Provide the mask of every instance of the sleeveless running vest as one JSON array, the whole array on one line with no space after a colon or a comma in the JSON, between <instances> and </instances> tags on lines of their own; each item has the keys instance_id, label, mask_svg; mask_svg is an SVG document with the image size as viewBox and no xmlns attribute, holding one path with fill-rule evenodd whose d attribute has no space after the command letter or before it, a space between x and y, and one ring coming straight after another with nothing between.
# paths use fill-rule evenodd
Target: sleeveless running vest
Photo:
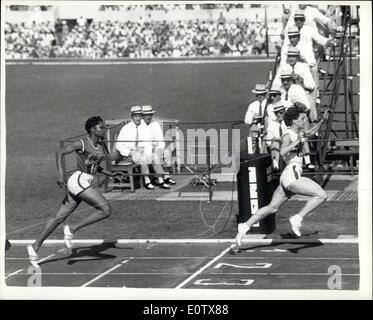
<instances>
[{"instance_id":1,"label":"sleeveless running vest","mask_svg":"<svg viewBox=\"0 0 373 320\"><path fill-rule=\"evenodd\" d=\"M287 154L283 156L283 158L287 165L291 163L295 164L302 165L304 153L303 152L303 143L300 143L295 147ZM289 134L290 136L291 143L295 142L298 138L298 134L293 131L294 130L288 129L285 134Z\"/></svg>"},{"instance_id":2,"label":"sleeveless running vest","mask_svg":"<svg viewBox=\"0 0 373 320\"><path fill-rule=\"evenodd\" d=\"M98 168L100 163L105 157L104 148L100 143L97 147L94 147L88 136L80 140L82 144L82 150L76 152L77 160L77 170L92 175L96 174Z\"/></svg>"}]
</instances>

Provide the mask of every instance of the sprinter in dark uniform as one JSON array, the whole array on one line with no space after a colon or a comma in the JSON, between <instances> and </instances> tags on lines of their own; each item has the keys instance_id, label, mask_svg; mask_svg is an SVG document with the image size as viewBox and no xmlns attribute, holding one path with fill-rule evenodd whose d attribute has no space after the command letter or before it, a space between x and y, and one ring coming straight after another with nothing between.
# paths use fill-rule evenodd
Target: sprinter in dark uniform
<instances>
[{"instance_id":1,"label":"sprinter in dark uniform","mask_svg":"<svg viewBox=\"0 0 373 320\"><path fill-rule=\"evenodd\" d=\"M120 179L122 178L121 173L113 173L102 168L100 164L108 155L106 147L101 141L104 137L105 133L105 127L102 118L97 115L88 119L85 124L85 129L89 135L60 149L57 153L57 159L58 178L57 183L60 188L65 187L64 174L62 164L62 157L73 152L76 152L77 164L77 171L72 174L67 182L67 194L63 200L59 209L54 218L50 219L47 223L39 238L31 245L27 247L30 261L33 266L38 267L37 263L39 259L37 252L46 238L77 208L82 200L93 207L97 210L76 224L64 226L64 242L67 247L71 249L71 241L75 232L86 226L97 222L110 216L111 210L108 202L103 196L92 184L95 173L100 172L109 176L116 176Z\"/></svg>"}]
</instances>

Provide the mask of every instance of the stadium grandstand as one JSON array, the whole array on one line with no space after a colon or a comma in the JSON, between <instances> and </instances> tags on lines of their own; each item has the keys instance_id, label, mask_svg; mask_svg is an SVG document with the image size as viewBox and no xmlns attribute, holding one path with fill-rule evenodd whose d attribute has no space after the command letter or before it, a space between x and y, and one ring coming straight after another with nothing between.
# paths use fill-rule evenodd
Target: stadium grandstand
<instances>
[{"instance_id":1,"label":"stadium grandstand","mask_svg":"<svg viewBox=\"0 0 373 320\"><path fill-rule=\"evenodd\" d=\"M243 4L235 5L202 4L198 5L143 5L115 6L111 5L91 6L80 13L77 9L69 10L68 6L6 6L5 40L6 44L5 53L7 59L44 58L59 57L102 58L128 57L133 58L213 56L240 56L263 55L268 53L268 45L273 49L277 44L283 27L279 19L270 17L277 15L268 7L268 24L265 20L265 10L264 6ZM270 43L265 38L269 35Z\"/></svg>"}]
</instances>

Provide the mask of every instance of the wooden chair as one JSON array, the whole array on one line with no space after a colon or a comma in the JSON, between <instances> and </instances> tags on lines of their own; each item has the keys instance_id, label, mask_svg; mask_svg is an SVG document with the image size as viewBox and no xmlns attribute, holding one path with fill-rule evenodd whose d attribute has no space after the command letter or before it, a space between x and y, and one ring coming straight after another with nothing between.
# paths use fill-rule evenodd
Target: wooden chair
<instances>
[{"instance_id":1,"label":"wooden chair","mask_svg":"<svg viewBox=\"0 0 373 320\"><path fill-rule=\"evenodd\" d=\"M107 177L105 187L106 191L111 189L115 187L120 188L128 188L132 191L130 192L135 192L135 188L133 172L134 173L138 172L137 168L139 167L139 166L131 162L122 161L116 162L118 163L108 165L108 169L113 172L125 172L129 173L128 178L128 182L116 182L114 178Z\"/></svg>"}]
</instances>

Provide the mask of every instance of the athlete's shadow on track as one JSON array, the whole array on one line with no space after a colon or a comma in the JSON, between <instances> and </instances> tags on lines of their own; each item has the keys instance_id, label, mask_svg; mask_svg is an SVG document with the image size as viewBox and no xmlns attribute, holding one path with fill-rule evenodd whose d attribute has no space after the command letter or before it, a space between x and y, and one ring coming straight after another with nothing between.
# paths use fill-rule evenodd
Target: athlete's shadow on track
<instances>
[{"instance_id":1,"label":"athlete's shadow on track","mask_svg":"<svg viewBox=\"0 0 373 320\"><path fill-rule=\"evenodd\" d=\"M57 261L68 260L67 264L70 265L81 262L89 260L90 261L101 260L114 259L118 257L114 255L102 253L102 252L112 248L117 249L134 249L131 247L117 247L115 242L105 242L98 245L79 247L72 248L68 255L58 257L53 259L49 259L38 264L41 265L47 263L53 262Z\"/></svg>"},{"instance_id":2,"label":"athlete's shadow on track","mask_svg":"<svg viewBox=\"0 0 373 320\"><path fill-rule=\"evenodd\" d=\"M286 248L287 251L296 254L298 254L300 250L306 249L308 248L319 247L324 245L322 242L316 239L303 239L305 240L300 239L291 233L287 233L285 234L281 234L281 239L278 241L274 240L272 243L247 247L245 248L241 248L237 251L238 253L252 250L257 249L271 248L287 244L292 245L297 245L296 247ZM303 235L306 236L317 234L318 232L317 231L312 233L306 234ZM299 239L298 241L289 240L287 243L286 239Z\"/></svg>"}]
</instances>

